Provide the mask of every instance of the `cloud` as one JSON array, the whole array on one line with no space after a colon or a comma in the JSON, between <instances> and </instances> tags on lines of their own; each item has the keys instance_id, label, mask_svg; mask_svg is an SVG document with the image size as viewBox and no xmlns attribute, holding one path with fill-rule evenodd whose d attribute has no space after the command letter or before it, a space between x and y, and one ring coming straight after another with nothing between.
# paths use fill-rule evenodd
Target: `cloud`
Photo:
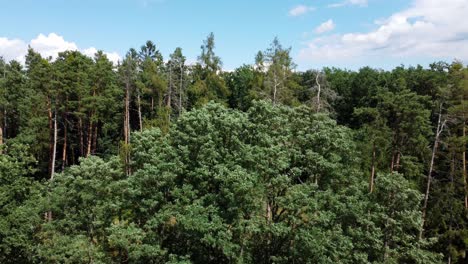
<instances>
[{"instance_id":1,"label":"cloud","mask_svg":"<svg viewBox=\"0 0 468 264\"><path fill-rule=\"evenodd\" d=\"M319 25L315 30L315 32L319 34L331 31L335 28L335 24L332 19L330 19L325 22Z\"/></svg>"},{"instance_id":2,"label":"cloud","mask_svg":"<svg viewBox=\"0 0 468 264\"><path fill-rule=\"evenodd\" d=\"M104 53L110 61L114 63L115 66L121 59L120 55L118 53L114 52L104 52ZM81 51L83 54L89 57L94 58L94 56L98 51L95 47L91 47Z\"/></svg>"},{"instance_id":3,"label":"cloud","mask_svg":"<svg viewBox=\"0 0 468 264\"><path fill-rule=\"evenodd\" d=\"M468 20L464 19L468 11L468 2L464 0L413 0L412 5L408 8L379 21L375 22L375 29L368 32L351 32L344 34L338 34L315 38L305 43L305 47L300 50L298 60L304 62L333 62L366 58L392 58L407 59L411 58L450 59L456 58L468 61Z\"/></svg>"},{"instance_id":4,"label":"cloud","mask_svg":"<svg viewBox=\"0 0 468 264\"><path fill-rule=\"evenodd\" d=\"M27 49L27 44L23 41L19 39L10 39L2 37L0 37L0 56L2 56L6 61L15 60L21 60L21 58L25 56L24 55Z\"/></svg>"},{"instance_id":5,"label":"cloud","mask_svg":"<svg viewBox=\"0 0 468 264\"><path fill-rule=\"evenodd\" d=\"M66 41L63 37L55 33L51 33L47 35L40 34L35 38L28 42L18 39L9 39L0 37L0 54L6 61L15 60L24 63L26 54L27 54L28 45L44 57L52 57L54 60L58 55L58 53L68 50L78 50L88 56L93 57L97 50L96 48L92 47L80 50L77 45L73 42ZM113 52L104 52L113 63L117 63L120 59L119 53Z\"/></svg>"},{"instance_id":6,"label":"cloud","mask_svg":"<svg viewBox=\"0 0 468 264\"><path fill-rule=\"evenodd\" d=\"M31 40L30 45L34 50L38 52L44 57L51 57L54 59L57 57L58 53L68 50L78 50L77 45L73 42L69 42L65 41L63 37L58 35L54 33L50 33L50 34L46 36L40 33L35 39Z\"/></svg>"},{"instance_id":7,"label":"cloud","mask_svg":"<svg viewBox=\"0 0 468 264\"><path fill-rule=\"evenodd\" d=\"M359 6L364 7L368 5L368 0L344 0L344 1L336 3L335 3L328 5L328 7L333 8L342 7L344 6L355 5Z\"/></svg>"},{"instance_id":8,"label":"cloud","mask_svg":"<svg viewBox=\"0 0 468 264\"><path fill-rule=\"evenodd\" d=\"M303 15L307 13L315 10L315 8L310 6L303 5L299 5L289 10L288 14L291 16L295 17Z\"/></svg>"}]
</instances>

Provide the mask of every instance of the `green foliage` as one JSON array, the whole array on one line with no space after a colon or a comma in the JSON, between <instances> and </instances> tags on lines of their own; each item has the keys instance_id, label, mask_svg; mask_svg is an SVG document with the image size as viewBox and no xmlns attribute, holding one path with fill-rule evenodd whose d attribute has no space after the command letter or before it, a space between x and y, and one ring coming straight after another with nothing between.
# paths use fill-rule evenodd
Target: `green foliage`
<instances>
[{"instance_id":1,"label":"green foliage","mask_svg":"<svg viewBox=\"0 0 468 264\"><path fill-rule=\"evenodd\" d=\"M32 262L35 252L35 234L39 227L41 221L39 215L41 208L35 202L40 196L40 192L44 190L40 183L33 180L32 176L35 170L35 159L31 155L27 146L19 144L10 144L2 150L4 153L0 155L0 262L5 263L25 263Z\"/></svg>"},{"instance_id":2,"label":"green foliage","mask_svg":"<svg viewBox=\"0 0 468 264\"><path fill-rule=\"evenodd\" d=\"M114 224L118 223L124 214L121 196L125 194L126 183L122 181L123 173L116 159L106 162L96 156L91 158L81 160L80 166L73 166L55 177L54 181L49 183L49 194L44 198L47 202L47 209L52 215L52 221L43 223L38 236L41 242L38 246L38 259L42 262L81 263L97 262L102 263L108 263L113 254L106 255L104 249L110 252L118 249L117 245L113 244L110 238L113 230L109 228Z\"/></svg>"},{"instance_id":3,"label":"green foliage","mask_svg":"<svg viewBox=\"0 0 468 264\"><path fill-rule=\"evenodd\" d=\"M256 84L251 94L254 99L270 99L274 104L281 103L292 105L296 105L295 90L300 88L295 79L292 71L294 70L295 66L290 56L291 48L284 49L277 37L272 42L267 50L263 52L259 52L256 57L257 75Z\"/></svg>"},{"instance_id":4,"label":"green foliage","mask_svg":"<svg viewBox=\"0 0 468 264\"><path fill-rule=\"evenodd\" d=\"M230 107L242 110L246 110L250 107L251 103L251 99L250 94L253 90L255 85L255 71L253 67L246 65L238 68L233 72L226 73L225 78L227 85L230 89L231 93L229 97L229 105Z\"/></svg>"},{"instance_id":5,"label":"green foliage","mask_svg":"<svg viewBox=\"0 0 468 264\"><path fill-rule=\"evenodd\" d=\"M229 95L230 92L227 87L225 81L220 74L222 70L222 64L221 60L214 52L215 45L214 40L214 34L211 32L201 47L202 53L199 57L197 63L192 70L192 83L189 87L188 90L190 106L196 108L204 105L213 100L219 102L224 103Z\"/></svg>"},{"instance_id":6,"label":"green foliage","mask_svg":"<svg viewBox=\"0 0 468 264\"><path fill-rule=\"evenodd\" d=\"M52 221L43 222L35 237L39 242L35 248L37 261L66 263L127 261L156 263L178 259L197 263L242 262L268 263L273 262L303 262L307 263L404 262L424 259L423 263L436 263L437 257L425 250L417 239L421 221L418 206L421 195L397 174L378 177L377 191L370 196L365 194L365 187L355 172L357 161L350 131L323 114L314 114L313 110L307 107L291 108L272 105L266 102L254 102L248 112L229 110L217 104L209 104L203 108L183 115L165 135L156 128L133 134L131 154L133 174L127 179L117 158L107 162L95 157L81 160L81 165L71 167L55 177L42 209L50 212Z\"/></svg>"},{"instance_id":7,"label":"green foliage","mask_svg":"<svg viewBox=\"0 0 468 264\"><path fill-rule=\"evenodd\" d=\"M462 63L433 63L429 68L400 66L390 71L363 68L357 71L329 68L297 72L288 47L284 49L276 37L267 51L257 53L254 65L244 65L230 72L223 72L221 60L215 53L214 35L210 34L204 42L196 65L187 66L181 49L177 48L166 63L153 41L147 41L140 50L130 49L123 60L114 66L101 50L91 58L77 51L62 52L54 60L29 49L25 65L0 59L0 239L0 263L439 263L443 259L452 263L465 263L468 247L468 174L466 170L468 71ZM421 190L428 194L426 215L421 213ZM443 130L436 133L439 117L443 123ZM434 163L431 167L431 148L434 152Z\"/></svg>"}]
</instances>

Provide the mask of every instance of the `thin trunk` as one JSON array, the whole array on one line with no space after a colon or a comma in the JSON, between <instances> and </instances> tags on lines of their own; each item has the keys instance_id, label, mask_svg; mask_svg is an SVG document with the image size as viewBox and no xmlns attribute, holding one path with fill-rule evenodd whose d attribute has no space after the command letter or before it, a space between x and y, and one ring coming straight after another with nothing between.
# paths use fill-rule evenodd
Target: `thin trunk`
<instances>
[{"instance_id":1,"label":"thin trunk","mask_svg":"<svg viewBox=\"0 0 468 264\"><path fill-rule=\"evenodd\" d=\"M182 111L182 98L183 82L183 68L182 63L180 67L181 70L180 75L181 73L180 78L179 96L179 116L181 115Z\"/></svg>"},{"instance_id":2,"label":"thin trunk","mask_svg":"<svg viewBox=\"0 0 468 264\"><path fill-rule=\"evenodd\" d=\"M441 133L443 132L445 125L445 119L443 122L441 121L442 117L442 106L440 106L438 121L434 143L431 158L429 169L427 177L427 183L423 206L422 211L422 224L421 229L419 235L419 239L421 239L423 235L425 222L426 220L426 216L428 200L430 194L430 190L432 178L432 174L434 169L434 165L435 157L438 147Z\"/></svg>"},{"instance_id":3,"label":"thin trunk","mask_svg":"<svg viewBox=\"0 0 468 264\"><path fill-rule=\"evenodd\" d=\"M397 169L394 169L398 172L400 168L400 163L401 153L399 150L397 153L395 167Z\"/></svg>"},{"instance_id":4,"label":"thin trunk","mask_svg":"<svg viewBox=\"0 0 468 264\"><path fill-rule=\"evenodd\" d=\"M423 235L426 218L427 207L431 184L432 178L433 167L434 163L435 153L437 151L438 145L438 139L436 139L433 148L431 160L430 167L428 174L426 190L424 198L424 201L422 211L422 225L419 236L419 239L421 239Z\"/></svg>"},{"instance_id":5,"label":"thin trunk","mask_svg":"<svg viewBox=\"0 0 468 264\"><path fill-rule=\"evenodd\" d=\"M83 122L81 117L79 117L78 120L78 125L80 141L80 155L81 157L84 156L84 143Z\"/></svg>"},{"instance_id":6,"label":"thin trunk","mask_svg":"<svg viewBox=\"0 0 468 264\"><path fill-rule=\"evenodd\" d=\"M267 224L270 224L272 219L272 211L270 202L267 202Z\"/></svg>"},{"instance_id":7,"label":"thin trunk","mask_svg":"<svg viewBox=\"0 0 468 264\"><path fill-rule=\"evenodd\" d=\"M94 131L92 147L92 154L95 154L97 150L97 143L98 133L98 129L99 123L94 125Z\"/></svg>"},{"instance_id":8,"label":"thin trunk","mask_svg":"<svg viewBox=\"0 0 468 264\"><path fill-rule=\"evenodd\" d=\"M140 132L141 132L143 128L142 124L142 120L141 103L141 98L139 89L137 89L137 98L138 110L139 126Z\"/></svg>"},{"instance_id":9,"label":"thin trunk","mask_svg":"<svg viewBox=\"0 0 468 264\"><path fill-rule=\"evenodd\" d=\"M77 157L76 156L76 149L72 146L74 145L70 145L70 153L71 157L69 159L71 160L71 164L76 164Z\"/></svg>"},{"instance_id":10,"label":"thin trunk","mask_svg":"<svg viewBox=\"0 0 468 264\"><path fill-rule=\"evenodd\" d=\"M5 138L6 140L7 136L7 111L8 110L4 109L4 123L3 130L4 128L3 135Z\"/></svg>"},{"instance_id":11,"label":"thin trunk","mask_svg":"<svg viewBox=\"0 0 468 264\"><path fill-rule=\"evenodd\" d=\"M390 170L391 168L391 173L395 172L394 171L395 156L395 152L392 152L392 156L391 165Z\"/></svg>"},{"instance_id":12,"label":"thin trunk","mask_svg":"<svg viewBox=\"0 0 468 264\"><path fill-rule=\"evenodd\" d=\"M7 112L5 108L3 111L3 117L2 122L4 123L0 123L0 156L3 152L1 145L2 146L4 142L4 136L6 139L6 134L7 116Z\"/></svg>"},{"instance_id":13,"label":"thin trunk","mask_svg":"<svg viewBox=\"0 0 468 264\"><path fill-rule=\"evenodd\" d=\"M52 165L53 147L53 132L54 128L53 121L53 115L51 105L51 101L49 97L47 97L47 109L48 113L49 133L49 162L48 166L49 170L49 174L52 174Z\"/></svg>"},{"instance_id":14,"label":"thin trunk","mask_svg":"<svg viewBox=\"0 0 468 264\"><path fill-rule=\"evenodd\" d=\"M401 153L399 150L395 150L392 155L391 166L391 173L396 172L394 171L398 172L400 164L400 159Z\"/></svg>"},{"instance_id":15,"label":"thin trunk","mask_svg":"<svg viewBox=\"0 0 468 264\"><path fill-rule=\"evenodd\" d=\"M277 81L277 77L275 73L274 80L274 85L273 98L273 102L274 106L276 104L277 90L278 83Z\"/></svg>"},{"instance_id":16,"label":"thin trunk","mask_svg":"<svg viewBox=\"0 0 468 264\"><path fill-rule=\"evenodd\" d=\"M130 85L128 82L126 85L125 105L124 125L124 140L125 144L129 144L130 140L130 116L129 112L130 100Z\"/></svg>"},{"instance_id":17,"label":"thin trunk","mask_svg":"<svg viewBox=\"0 0 468 264\"><path fill-rule=\"evenodd\" d=\"M66 106L62 119L63 117L63 121L64 130L63 139L64 137L62 152L62 171L64 170L67 164L67 155L68 139L67 135L68 131L67 120L67 116L68 110ZM68 104L68 96L66 96L65 102L65 106L69 105Z\"/></svg>"},{"instance_id":18,"label":"thin trunk","mask_svg":"<svg viewBox=\"0 0 468 264\"><path fill-rule=\"evenodd\" d=\"M468 209L468 188L467 179L466 160L466 144L464 143L463 146L462 158L463 168L463 178L465 195L464 199L465 209ZM464 121L463 126L463 143L464 141L465 142L466 130L466 126Z\"/></svg>"},{"instance_id":19,"label":"thin trunk","mask_svg":"<svg viewBox=\"0 0 468 264\"><path fill-rule=\"evenodd\" d=\"M57 135L58 131L57 126L57 118L56 111L54 112L53 125L53 143L52 158L51 167L50 180L53 180L54 179L55 169L56 153L57 145Z\"/></svg>"},{"instance_id":20,"label":"thin trunk","mask_svg":"<svg viewBox=\"0 0 468 264\"><path fill-rule=\"evenodd\" d=\"M316 83L318 87L317 96L317 112L320 112L320 107L321 109L320 102L321 90L321 86L319 82L320 72L318 72L316 78Z\"/></svg>"},{"instance_id":21,"label":"thin trunk","mask_svg":"<svg viewBox=\"0 0 468 264\"><path fill-rule=\"evenodd\" d=\"M92 110L89 115L89 121L87 137L87 157L91 155L92 151L93 133L95 124L94 120L95 110ZM95 98L96 96L96 90L93 90L93 92L92 97Z\"/></svg>"},{"instance_id":22,"label":"thin trunk","mask_svg":"<svg viewBox=\"0 0 468 264\"><path fill-rule=\"evenodd\" d=\"M64 115L64 140L62 152L62 172L65 169L67 161L67 128L66 115Z\"/></svg>"},{"instance_id":23,"label":"thin trunk","mask_svg":"<svg viewBox=\"0 0 468 264\"><path fill-rule=\"evenodd\" d=\"M374 189L374 185L375 171L375 165L376 153L376 149L375 142L373 143L372 156L371 173L371 175L369 183L369 192L372 193Z\"/></svg>"},{"instance_id":24,"label":"thin trunk","mask_svg":"<svg viewBox=\"0 0 468 264\"><path fill-rule=\"evenodd\" d=\"M451 163L450 183L450 192L453 193L454 193L454 184L455 164L455 156L456 155L452 154ZM450 217L449 228L449 232L452 233L453 215L453 203L450 203ZM448 263L450 264L451 262L451 253L449 249L447 253L448 255ZM451 237L450 235L448 248L451 248L452 246L452 235Z\"/></svg>"},{"instance_id":25,"label":"thin trunk","mask_svg":"<svg viewBox=\"0 0 468 264\"><path fill-rule=\"evenodd\" d=\"M158 109L161 109L163 105L164 97L163 99L164 94L160 91L158 93Z\"/></svg>"},{"instance_id":26,"label":"thin trunk","mask_svg":"<svg viewBox=\"0 0 468 264\"><path fill-rule=\"evenodd\" d=\"M124 142L126 145L128 141L127 136L128 135L127 130L127 116L125 113L124 118Z\"/></svg>"},{"instance_id":27,"label":"thin trunk","mask_svg":"<svg viewBox=\"0 0 468 264\"><path fill-rule=\"evenodd\" d=\"M86 157L90 156L91 152L92 143L93 125L93 120L92 122L93 116L92 112L89 118L89 122L87 136L87 148Z\"/></svg>"},{"instance_id":28,"label":"thin trunk","mask_svg":"<svg viewBox=\"0 0 468 264\"><path fill-rule=\"evenodd\" d=\"M170 66L169 71L169 80L168 91L168 95L166 105L169 109L171 106L172 90L172 66Z\"/></svg>"},{"instance_id":29,"label":"thin trunk","mask_svg":"<svg viewBox=\"0 0 468 264\"><path fill-rule=\"evenodd\" d=\"M130 165L129 167L130 161L129 147L130 141L130 84L128 79L126 85L125 106L124 129L125 154L125 165L126 175L129 176L130 174Z\"/></svg>"},{"instance_id":30,"label":"thin trunk","mask_svg":"<svg viewBox=\"0 0 468 264\"><path fill-rule=\"evenodd\" d=\"M0 124L0 146L2 145L3 145L3 136L5 135L6 138L7 117L7 111L8 110L4 109L3 114L3 119L4 125L2 129L2 124ZM3 75L3 80L5 80L6 76L6 64L4 64ZM2 151L1 146L0 149L0 154L2 154ZM2 130L4 129L5 131Z\"/></svg>"},{"instance_id":31,"label":"thin trunk","mask_svg":"<svg viewBox=\"0 0 468 264\"><path fill-rule=\"evenodd\" d=\"M463 117L462 115L463 121L463 130L462 128L463 134L463 138L462 142L464 142L463 145L462 160L463 170L462 168L463 174L463 180L465 196L464 199L465 209L468 209L468 190L466 164L466 137L465 139L466 133L466 127L465 108L465 104L463 103L464 97L465 96L463 96L461 104L462 105L462 109Z\"/></svg>"}]
</instances>

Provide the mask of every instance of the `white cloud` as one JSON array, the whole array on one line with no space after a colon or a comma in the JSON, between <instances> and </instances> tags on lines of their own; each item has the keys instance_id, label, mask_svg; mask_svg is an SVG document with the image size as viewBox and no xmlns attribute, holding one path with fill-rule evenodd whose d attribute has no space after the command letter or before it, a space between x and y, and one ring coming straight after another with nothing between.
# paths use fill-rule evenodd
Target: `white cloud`
<instances>
[{"instance_id":1,"label":"white cloud","mask_svg":"<svg viewBox=\"0 0 468 264\"><path fill-rule=\"evenodd\" d=\"M54 59L57 57L58 53L68 50L78 50L77 45L73 42L65 41L63 37L58 35L54 33L51 33L46 36L40 33L35 39L31 40L30 45L34 50L38 52L44 57L51 57Z\"/></svg>"},{"instance_id":2,"label":"white cloud","mask_svg":"<svg viewBox=\"0 0 468 264\"><path fill-rule=\"evenodd\" d=\"M122 60L121 59L120 55L116 52L104 52L109 60L115 64L113 65L117 65L118 62Z\"/></svg>"},{"instance_id":3,"label":"white cloud","mask_svg":"<svg viewBox=\"0 0 468 264\"><path fill-rule=\"evenodd\" d=\"M120 55L118 53L114 52L104 52L108 59L116 65L121 59ZM81 51L83 54L89 57L94 58L94 56L98 51L95 47L91 47Z\"/></svg>"},{"instance_id":4,"label":"white cloud","mask_svg":"<svg viewBox=\"0 0 468 264\"><path fill-rule=\"evenodd\" d=\"M23 41L19 39L11 39L0 37L0 56L2 56L6 61L15 60L19 60L23 57L27 50L27 44Z\"/></svg>"},{"instance_id":5,"label":"white cloud","mask_svg":"<svg viewBox=\"0 0 468 264\"><path fill-rule=\"evenodd\" d=\"M359 6L364 7L368 5L368 0L344 0L344 1L328 5L328 7L333 8L346 6L351 5L355 5Z\"/></svg>"},{"instance_id":6,"label":"white cloud","mask_svg":"<svg viewBox=\"0 0 468 264\"><path fill-rule=\"evenodd\" d=\"M89 57L93 58L94 56L98 51L95 47L91 47L86 49L85 49L81 52L85 55Z\"/></svg>"},{"instance_id":7,"label":"white cloud","mask_svg":"<svg viewBox=\"0 0 468 264\"><path fill-rule=\"evenodd\" d=\"M298 60L306 63L311 61L332 62L370 57L379 58L397 58L406 59L410 58L451 59L456 58L468 61L468 22L465 18L468 13L468 0L413 0L411 7L396 13L385 19L375 22L376 29L368 32L352 32L340 35L339 34L315 38L308 42L304 48L300 50Z\"/></svg>"},{"instance_id":8,"label":"white cloud","mask_svg":"<svg viewBox=\"0 0 468 264\"><path fill-rule=\"evenodd\" d=\"M289 10L288 14L291 16L295 16L294 17L303 15L307 13L315 10L315 8L310 6L303 5L299 5Z\"/></svg>"},{"instance_id":9,"label":"white cloud","mask_svg":"<svg viewBox=\"0 0 468 264\"><path fill-rule=\"evenodd\" d=\"M332 19L330 19L325 22L319 25L315 30L315 32L319 34L331 31L335 28L335 24Z\"/></svg>"},{"instance_id":10,"label":"white cloud","mask_svg":"<svg viewBox=\"0 0 468 264\"><path fill-rule=\"evenodd\" d=\"M63 37L55 33L51 33L47 35L41 34L27 43L23 40L17 39L0 38L0 54L6 61L17 60L24 63L26 54L27 54L28 45L44 57L51 57L55 59L59 53L68 50L78 50L88 56L93 57L97 50L96 48L92 47L80 50L77 45L73 42L66 41ZM114 52L104 52L113 63L117 63L120 59L119 53Z\"/></svg>"}]
</instances>

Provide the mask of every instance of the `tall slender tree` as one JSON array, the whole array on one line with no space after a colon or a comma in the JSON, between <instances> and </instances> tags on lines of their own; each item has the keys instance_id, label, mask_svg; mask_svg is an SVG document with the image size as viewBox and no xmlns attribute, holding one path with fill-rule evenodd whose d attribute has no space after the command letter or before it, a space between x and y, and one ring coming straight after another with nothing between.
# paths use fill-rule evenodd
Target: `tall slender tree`
<instances>
[{"instance_id":1,"label":"tall slender tree","mask_svg":"<svg viewBox=\"0 0 468 264\"><path fill-rule=\"evenodd\" d=\"M131 174L130 163L130 135L131 131L130 112L132 91L135 86L135 81L137 77L138 63L138 55L135 49L130 49L127 53L119 69L121 80L124 86L125 95L124 98L124 115L123 126L124 138L122 152L123 157L127 176Z\"/></svg>"},{"instance_id":2,"label":"tall slender tree","mask_svg":"<svg viewBox=\"0 0 468 264\"><path fill-rule=\"evenodd\" d=\"M219 102L225 103L229 94L229 90L228 90L224 80L221 76L222 68L222 63L220 57L217 56L214 51L215 47L214 33L210 33L201 47L201 54L198 58L198 63L192 68L192 76L193 80L189 89L190 101L190 105L193 107L198 107L203 105L212 100Z\"/></svg>"},{"instance_id":3,"label":"tall slender tree","mask_svg":"<svg viewBox=\"0 0 468 264\"><path fill-rule=\"evenodd\" d=\"M297 83L292 79L292 75L295 65L290 56L291 48L283 48L283 47L276 36L266 51L257 53L256 60L257 70L265 72L264 85L259 87L260 89L264 88L264 91L258 91L260 98L269 99L271 100L273 104L281 103L292 104L295 100L293 90L297 87Z\"/></svg>"}]
</instances>

